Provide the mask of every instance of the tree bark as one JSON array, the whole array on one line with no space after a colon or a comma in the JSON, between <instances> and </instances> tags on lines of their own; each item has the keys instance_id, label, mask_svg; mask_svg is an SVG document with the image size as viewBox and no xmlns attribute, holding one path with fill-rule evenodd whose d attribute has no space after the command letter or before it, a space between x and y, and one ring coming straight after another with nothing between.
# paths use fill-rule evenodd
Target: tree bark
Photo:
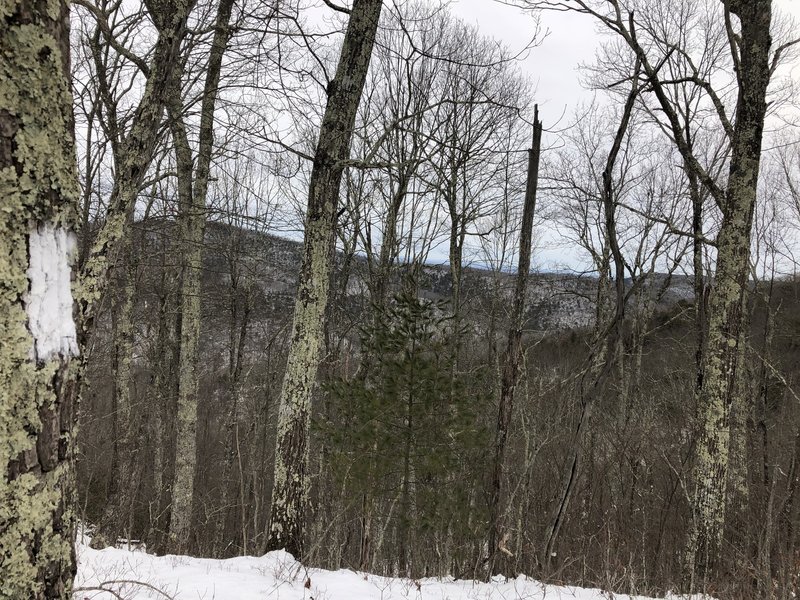
<instances>
[{"instance_id":1,"label":"tree bark","mask_svg":"<svg viewBox=\"0 0 800 600\"><path fill-rule=\"evenodd\" d=\"M693 575L704 578L718 560L725 519L730 433L730 410L735 394L736 368L740 349L740 335L743 321L742 304L748 279L752 220L755 206L766 105L766 92L770 77L771 17L771 0L739 0L726 3L726 8L739 17L741 24L738 69L739 88L728 182L723 205L723 219L717 241L717 262L714 282L709 298L707 348L702 365L703 382L698 394L700 428L693 479L696 486L693 502L694 526L688 541L688 564Z\"/></svg>"},{"instance_id":2,"label":"tree bark","mask_svg":"<svg viewBox=\"0 0 800 600\"><path fill-rule=\"evenodd\" d=\"M200 282L202 262L202 240L205 222L205 205L201 206L196 201L192 188L193 170L193 157L182 113L181 82L183 68L176 68L170 86L169 96L166 103L175 150L178 183L179 211L177 221L181 267L178 301L181 321L177 370L177 404L174 443L175 467L171 484L171 494L168 545L170 551L178 554L187 549L192 512L196 455L197 395L197 350L200 328Z\"/></svg>"},{"instance_id":3,"label":"tree bark","mask_svg":"<svg viewBox=\"0 0 800 600\"><path fill-rule=\"evenodd\" d=\"M206 220L206 202L213 148L213 125L222 61L230 36L229 23L234 0L221 0L217 11L214 33L202 97L197 164L193 171L193 159L183 115L184 108L181 90L182 68L174 68L166 103L175 147L180 205L181 209L178 219L182 249L181 288L180 294L181 326L177 408L175 470L172 488L172 501L169 535L171 549L177 553L188 550L194 503L194 481L197 462L197 431L198 347L200 334L202 257Z\"/></svg>"},{"instance_id":4,"label":"tree bark","mask_svg":"<svg viewBox=\"0 0 800 600\"><path fill-rule=\"evenodd\" d=\"M275 457L275 468L267 546L268 550L285 548L298 558L302 557L302 540L308 493L307 469L308 457L307 435L309 426L311 398L319 365L328 293L339 190L345 161L348 156L357 111L365 82L382 6L381 0L354 0L336 74L328 87L328 101L323 118L310 180L303 253L288 359L280 399Z\"/></svg>"},{"instance_id":5,"label":"tree bark","mask_svg":"<svg viewBox=\"0 0 800 600\"><path fill-rule=\"evenodd\" d=\"M127 135L120 131L113 132L122 139L114 144L115 179L103 225L88 251L82 252L76 294L79 311L78 341L84 355L93 331L97 304L107 291L112 268L132 259L128 256L132 247L130 228L139 191L152 159L158 139L166 92L185 32L186 20L196 0L181 0L169 3L153 0L146 5L158 31L151 64L146 72L147 82ZM124 436L116 443L117 455L112 464L110 498L100 522L97 543L114 543L120 519L117 508L125 502L119 486L128 478L129 457L122 455L129 442ZM117 330L116 335L117 364L115 400L118 410L114 417L117 430L130 432L130 400L127 386L130 380L130 355L132 343L130 331ZM123 270L123 294L128 296L122 303L122 322L128 321L133 304L131 275ZM117 108L110 104L105 110L112 112ZM104 103L110 97L106 89ZM116 115L109 118L116 125ZM79 382L83 382L82 372L78 377Z\"/></svg>"},{"instance_id":6,"label":"tree bark","mask_svg":"<svg viewBox=\"0 0 800 600\"><path fill-rule=\"evenodd\" d=\"M71 262L77 248L75 234L79 197L69 76L69 4L65 1L45 3L22 1L2 4L0 24L0 173L0 325L0 461L4 469L0 481L0 597L68 600L75 571L74 540L74 485L72 440L77 389L78 361L70 360L78 354L71 288Z\"/></svg>"},{"instance_id":7,"label":"tree bark","mask_svg":"<svg viewBox=\"0 0 800 600\"><path fill-rule=\"evenodd\" d=\"M503 473L508 432L513 414L514 395L519 376L522 353L522 334L524 322L525 298L530 267L530 259L532 248L532 233L537 194L542 125L538 118L538 105L534 110L533 141L528 154L528 172L520 239L517 275L513 302L512 323L509 333L502 375L494 449L489 513L490 517L490 526L488 538L489 564L488 575L495 574L496 556L506 532L502 520L503 504L505 500L503 488Z\"/></svg>"},{"instance_id":8,"label":"tree bark","mask_svg":"<svg viewBox=\"0 0 800 600\"><path fill-rule=\"evenodd\" d=\"M127 525L130 517L121 508L134 504L130 498L136 486L131 477L134 460L131 439L133 425L131 399L132 354L133 350L133 313L136 282L136 262L132 254L132 232L128 231L121 241L120 261L125 263L118 267L120 296L112 318L113 322L112 342L113 346L112 368L113 374L112 409L112 447L108 491L105 507L97 525L92 541L93 547L113 546Z\"/></svg>"},{"instance_id":9,"label":"tree bark","mask_svg":"<svg viewBox=\"0 0 800 600\"><path fill-rule=\"evenodd\" d=\"M162 243L159 267L161 271L158 298L158 321L155 345L151 352L151 359L152 368L146 403L148 407L152 407L147 423L149 438L153 440L152 477L153 493L150 503L150 521L147 536L149 550L157 552L163 549L165 536L168 526L165 517L169 496L167 488L171 487L171 452L168 452L169 442L173 437L167 430L167 423L173 421L170 416L171 410L170 400L174 399L174 394L170 393L169 375L177 365L175 335L176 324L174 319L176 287L173 283L172 269L167 265L167 253L170 243L165 239Z\"/></svg>"},{"instance_id":10,"label":"tree bark","mask_svg":"<svg viewBox=\"0 0 800 600\"><path fill-rule=\"evenodd\" d=\"M226 525L235 486L233 479L234 467L239 451L238 439L241 416L241 376L251 309L249 283L245 284L243 298L239 298L239 274L231 278L235 283L232 288L230 298L229 362L228 371L228 406L225 412L225 435L223 463L220 515L215 527L214 554L220 556L224 549ZM231 273L237 269L235 262L239 258L231 258ZM243 528L242 548L247 546ZM239 314L239 302L243 303L241 318ZM243 485L240 485L239 494L243 492ZM239 510L244 511L246 506L242 505Z\"/></svg>"}]
</instances>

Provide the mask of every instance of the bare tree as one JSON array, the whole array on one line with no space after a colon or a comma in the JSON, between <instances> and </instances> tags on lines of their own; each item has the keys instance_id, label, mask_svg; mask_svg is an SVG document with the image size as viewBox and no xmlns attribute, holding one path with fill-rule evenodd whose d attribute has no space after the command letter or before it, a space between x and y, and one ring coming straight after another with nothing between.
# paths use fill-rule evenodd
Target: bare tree
<instances>
[{"instance_id":1,"label":"bare tree","mask_svg":"<svg viewBox=\"0 0 800 600\"><path fill-rule=\"evenodd\" d=\"M619 118L619 123L605 161L601 177L600 192L603 225L602 230L603 239L598 286L597 313L594 346L588 360L589 364L581 378L581 411L572 442L572 451L565 470L564 483L546 534L543 552L543 564L549 564L559 532L570 504L578 478L582 455L582 447L589 428L593 409L614 367L625 317L626 295L625 283L626 267L617 230L617 218L618 184L614 179L617 162L630 125L636 100L640 91L638 79L640 64L637 58L633 71L631 88ZM606 277L613 277L613 311L606 308L606 286L610 283Z\"/></svg>"},{"instance_id":2,"label":"bare tree","mask_svg":"<svg viewBox=\"0 0 800 600\"><path fill-rule=\"evenodd\" d=\"M516 281L513 300L512 321L503 366L494 451L495 451L490 494L489 551L489 564L488 575L494 575L497 551L509 553L506 544L509 535L503 526L502 518L503 504L503 474L508 432L513 414L514 393L519 375L522 350L522 336L524 324L526 289L530 266L532 246L533 222L536 204L541 143L542 125L538 118L538 106L534 110L533 139L529 154L527 182L521 227Z\"/></svg>"},{"instance_id":3,"label":"bare tree","mask_svg":"<svg viewBox=\"0 0 800 600\"><path fill-rule=\"evenodd\" d=\"M328 100L320 130L309 187L304 246L288 361L281 394L275 457L275 473L267 548L272 549L285 548L298 557L302 556L304 526L309 484L307 475L310 405L320 359L323 331L323 323L328 296L332 250L334 242L339 189L359 104L367 73L382 6L381 0L356 0L352 8L335 76L328 85Z\"/></svg>"},{"instance_id":4,"label":"bare tree","mask_svg":"<svg viewBox=\"0 0 800 600\"><path fill-rule=\"evenodd\" d=\"M96 235L92 246L79 266L81 283L78 299L81 321L80 327L81 345L85 346L92 329L96 311L96 301L103 295L108 284L108 274L127 230L125 224L130 222L141 185L145 178L158 140L158 133L164 108L165 94L180 52L180 45L186 33L186 22L194 5L194 0L183 0L175 3L153 0L145 4L158 33L150 65L127 52L122 52L147 78L143 94L130 120L128 132L116 130L110 133L121 138L116 156L114 185L103 220L103 225ZM102 24L108 16L91 4L82 3Z\"/></svg>"},{"instance_id":5,"label":"bare tree","mask_svg":"<svg viewBox=\"0 0 800 600\"><path fill-rule=\"evenodd\" d=\"M694 527L687 541L687 565L690 574L702 576L713 568L719 554L725 516L730 430L730 407L733 400L743 321L742 309L748 275L751 228L757 188L768 84L781 56L794 41L772 48L772 2L768 0L723 1L716 11L716 21L725 27L737 91L735 119L731 119L724 104L708 79L695 71L688 78L705 92L730 142L729 177L723 187L702 164L687 141L676 106L667 90L676 82L664 77L661 67L670 60L683 61L692 66L692 57L677 41L662 36L664 29L654 19L663 12L636 10L636 4L620 0L603 3L581 0L549 3L525 0L526 6L572 10L590 15L621 39L636 55L647 91L652 93L665 117L665 124L683 158L687 171L691 172L714 200L722 213L722 221L716 241L717 255L714 282L708 301L708 334L701 367L702 384L698 390L699 428L694 479L696 490L693 501ZM734 17L739 19L739 30L735 28Z\"/></svg>"},{"instance_id":6,"label":"bare tree","mask_svg":"<svg viewBox=\"0 0 800 600\"><path fill-rule=\"evenodd\" d=\"M214 34L205 73L205 82L202 90L197 159L193 158L184 117L184 104L181 91L183 69L174 69L166 103L175 149L180 210L178 220L182 250L181 287L181 320L180 359L178 367L178 385L175 466L174 478L171 488L170 546L176 553L188 548L194 501L194 480L197 456L196 439L198 368L198 347L200 328L200 280L206 218L206 203L214 144L214 119L223 59L231 34L230 21L234 0L219 0L214 25Z\"/></svg>"},{"instance_id":7,"label":"bare tree","mask_svg":"<svg viewBox=\"0 0 800 600\"><path fill-rule=\"evenodd\" d=\"M115 542L119 528L127 525L126 511L119 508L130 505L133 491L131 445L131 356L133 345L132 315L135 290L136 264L133 257L133 238L132 227L137 200L157 147L167 89L186 31L186 22L194 5L194 1L177 4L154 2L147 4L148 14L158 33L150 65L120 44L109 26L110 13L118 11L120 6L95 5L82 1L81 6L90 12L96 23L94 37L90 44L104 116L104 130L112 150L115 167L114 183L102 222L89 246L89 231L84 232L85 250L81 254L79 297L81 322L80 339L82 348L88 347L100 301L106 293L112 276L116 271L121 294L115 310L115 338L114 439L109 499L99 525L95 544L102 545ZM125 121L119 113L121 99L115 92L119 82L111 83L120 70L117 60L108 56L112 51L132 63L146 79L144 91L125 131ZM123 94L130 89L130 84L121 87Z\"/></svg>"}]
</instances>

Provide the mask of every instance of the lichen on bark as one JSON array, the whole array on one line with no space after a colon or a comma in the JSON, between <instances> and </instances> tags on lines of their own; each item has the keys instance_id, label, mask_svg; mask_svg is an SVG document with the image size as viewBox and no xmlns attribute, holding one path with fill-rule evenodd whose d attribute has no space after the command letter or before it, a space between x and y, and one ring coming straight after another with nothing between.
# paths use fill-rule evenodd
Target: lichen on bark
<instances>
[{"instance_id":1,"label":"lichen on bark","mask_svg":"<svg viewBox=\"0 0 800 600\"><path fill-rule=\"evenodd\" d=\"M698 414L698 430L693 478L696 489L693 500L693 529L688 540L686 561L690 575L701 583L715 570L722 545L728 500L726 489L730 477L731 407L735 398L738 365L743 348L742 340L745 322L743 309L750 267L751 232L757 193L764 122L767 107L766 96L770 78L771 18L771 0L742 0L730 5L730 10L739 17L741 28L739 36L740 58L738 73L739 86L728 181L722 205L723 218L718 236L716 268L708 309L709 318L707 343L701 367L702 383L697 392Z\"/></svg>"},{"instance_id":2,"label":"lichen on bark","mask_svg":"<svg viewBox=\"0 0 800 600\"><path fill-rule=\"evenodd\" d=\"M280 399L275 456L274 483L271 502L267 549L286 549L298 558L302 558L303 521L309 494L307 435L309 428L311 398L319 365L331 267L331 251L335 234L338 195L356 116L368 70L382 5L381 0L356 0L351 11L336 73L328 87L328 99L320 130L309 187L303 254L293 320L292 335Z\"/></svg>"},{"instance_id":3,"label":"lichen on bark","mask_svg":"<svg viewBox=\"0 0 800 600\"><path fill-rule=\"evenodd\" d=\"M0 462L5 470L0 482L0 598L68 599L74 570L71 455L75 392L76 363L70 359L74 349L66 346L37 358L32 350L35 346L25 305L31 286L27 275L30 267L29 236L45 227L69 232L76 221L78 190L72 135L71 100L68 79L69 67L68 2L51 0L45 3L0 1L0 115L0 335ZM58 261L70 261L65 248Z\"/></svg>"}]
</instances>

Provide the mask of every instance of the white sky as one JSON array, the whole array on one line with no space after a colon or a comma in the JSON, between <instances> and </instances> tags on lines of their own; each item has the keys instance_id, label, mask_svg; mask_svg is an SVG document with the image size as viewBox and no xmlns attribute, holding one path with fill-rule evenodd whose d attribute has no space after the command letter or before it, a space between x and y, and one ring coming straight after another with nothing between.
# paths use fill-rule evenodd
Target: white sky
<instances>
[{"instance_id":1,"label":"white sky","mask_svg":"<svg viewBox=\"0 0 800 600\"><path fill-rule=\"evenodd\" d=\"M540 15L540 43L532 48L522 64L522 68L531 78L535 86L534 100L539 104L540 117L546 129L566 125L578 104L591 100L593 92L583 89L580 79L579 65L593 62L601 37L593 20L585 15L566 12L547 12ZM482 33L504 42L513 54L528 45L536 30L536 22L529 12L492 0L453 0L451 11L465 21L477 25ZM535 268L546 270L559 270L566 268L580 270L585 266L573 251L566 250L553 223L549 222L535 232L536 245L532 258ZM544 140L545 147L552 142Z\"/></svg>"},{"instance_id":2,"label":"white sky","mask_svg":"<svg viewBox=\"0 0 800 600\"><path fill-rule=\"evenodd\" d=\"M541 44L531 50L530 54L523 63L523 68L537 84L535 97L540 106L540 115L546 127L559 118L566 108L566 116L582 101L590 100L592 93L580 86L579 65L593 62L601 37L591 16L565 12L545 12L541 14L542 33L549 32ZM451 9L454 14L466 21L477 25L483 33L503 42L513 51L525 47L535 32L535 22L530 13L494 0L452 0ZM800 24L800 0L775 0L774 4L778 12L791 16ZM800 73L800 67L795 60L794 71Z\"/></svg>"},{"instance_id":3,"label":"white sky","mask_svg":"<svg viewBox=\"0 0 800 600\"><path fill-rule=\"evenodd\" d=\"M578 105L590 101L594 92L584 89L581 83L580 64L592 64L603 37L591 16L567 12L545 12L540 14L541 34L547 34L522 63L522 67L535 83L535 97L545 129L566 126ZM482 33L505 43L513 53L521 49L531 40L537 26L531 13L494 0L451 0L450 8L456 16L479 27ZM554 223L549 223L537 230L538 246L534 251L533 263L546 270L567 267L580 270L582 261L571 251L562 244L556 243L559 234L552 229ZM774 0L775 13L785 15L794 20L800 34L800 0ZM800 58L788 66L795 80L800 80Z\"/></svg>"},{"instance_id":4,"label":"white sky","mask_svg":"<svg viewBox=\"0 0 800 600\"><path fill-rule=\"evenodd\" d=\"M579 104L590 102L594 93L582 87L580 65L594 63L596 52L604 37L592 17L578 13L545 11L540 13L539 44L530 49L520 65L522 71L530 77L535 86L534 99L539 105L539 113L546 130L557 130L568 125ZM536 32L536 20L531 13L495 0L448 0L449 8L455 16L478 27L481 33L504 43L511 53L516 54L527 46ZM581 269L587 266L586 257L579 257L577 252L555 229L556 224L550 221L537 228L533 264L541 270ZM800 24L800 0L774 0L775 12L787 14ZM446 246L439 244L430 254L430 262L446 264L448 258ZM329 18L332 12L319 2L318 12L310 14L320 18ZM796 80L800 82L800 60L796 60L790 67ZM557 142L557 135L545 133L544 147Z\"/></svg>"},{"instance_id":5,"label":"white sky","mask_svg":"<svg viewBox=\"0 0 800 600\"><path fill-rule=\"evenodd\" d=\"M593 20L585 15L560 12L549 12L541 15L541 33L549 32L543 42L533 48L521 67L530 75L536 86L535 100L540 104L540 116L546 124L551 124L566 111L567 116L580 101L591 98L591 93L583 89L580 83L578 68L580 63L592 63L600 38ZM505 43L513 53L521 49L533 38L536 25L533 17L521 9L490 0L453 0L451 7L453 13L464 20L478 26L481 32Z\"/></svg>"}]
</instances>

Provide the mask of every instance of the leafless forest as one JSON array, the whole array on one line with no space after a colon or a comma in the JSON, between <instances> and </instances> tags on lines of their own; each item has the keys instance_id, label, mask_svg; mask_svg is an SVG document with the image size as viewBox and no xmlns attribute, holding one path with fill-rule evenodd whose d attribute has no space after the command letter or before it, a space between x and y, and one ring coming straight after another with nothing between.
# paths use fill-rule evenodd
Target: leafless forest
<instances>
[{"instance_id":1,"label":"leafless forest","mask_svg":"<svg viewBox=\"0 0 800 600\"><path fill-rule=\"evenodd\" d=\"M87 0L38 2L0 2L0 414L0 598L68 599L75 570L73 536L78 522L91 528L97 548L137 540L151 552L222 558L285 548L309 565L415 578L441 576L482 580L525 573L541 579L634 594L706 592L721 599L794 599L800 585L800 84L800 27L776 0L505 0L531 28L527 47L491 38L439 0ZM585 57L579 74L594 98L567 112L545 104L523 60L547 38L546 16L571 11L596 25L601 50Z\"/></svg>"}]
</instances>

